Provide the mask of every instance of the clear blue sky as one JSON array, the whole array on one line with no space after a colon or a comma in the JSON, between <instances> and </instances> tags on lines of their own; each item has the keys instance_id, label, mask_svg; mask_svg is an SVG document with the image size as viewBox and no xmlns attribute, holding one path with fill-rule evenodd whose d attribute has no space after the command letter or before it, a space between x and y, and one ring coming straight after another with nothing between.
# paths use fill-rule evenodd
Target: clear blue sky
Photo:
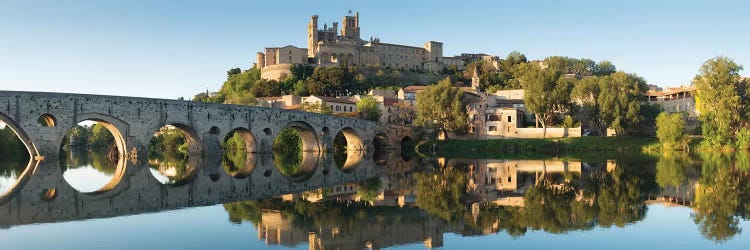
<instances>
[{"instance_id":1,"label":"clear blue sky","mask_svg":"<svg viewBox=\"0 0 750 250\"><path fill-rule=\"evenodd\" d=\"M486 1L265 1L74 1L16 1L0 0L0 90L69 92L169 98L188 97L207 88L217 90L225 79L226 70L233 67L250 68L255 61L255 53L266 47L292 45L306 47L306 25L311 15L318 14L321 22L340 21L349 9L360 12L362 37L378 36L384 42L420 46L428 40L443 41L446 56L467 52L480 52L504 56L514 50L525 53L529 59L542 59L552 54L612 61L621 70L639 74L652 84L670 86L689 83L705 60L717 55L726 55L750 67L750 3L746 1Z\"/></svg>"}]
</instances>

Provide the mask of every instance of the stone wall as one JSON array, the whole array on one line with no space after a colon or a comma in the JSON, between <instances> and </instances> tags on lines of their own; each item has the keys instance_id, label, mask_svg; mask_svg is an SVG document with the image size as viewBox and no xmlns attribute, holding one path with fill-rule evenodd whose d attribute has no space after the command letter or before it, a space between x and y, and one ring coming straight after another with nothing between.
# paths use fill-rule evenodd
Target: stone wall
<instances>
[{"instance_id":1,"label":"stone wall","mask_svg":"<svg viewBox=\"0 0 750 250\"><path fill-rule=\"evenodd\" d=\"M281 81L294 73L290 70L295 66L291 64L274 64L276 65L271 65L261 68L261 79Z\"/></svg>"},{"instance_id":2,"label":"stone wall","mask_svg":"<svg viewBox=\"0 0 750 250\"><path fill-rule=\"evenodd\" d=\"M543 138L543 136L547 138L556 138L577 137L581 137L581 127L575 128L547 128L546 137L543 128L518 128L514 130L517 132L501 135L488 135L486 139L496 139L519 138Z\"/></svg>"}]
</instances>

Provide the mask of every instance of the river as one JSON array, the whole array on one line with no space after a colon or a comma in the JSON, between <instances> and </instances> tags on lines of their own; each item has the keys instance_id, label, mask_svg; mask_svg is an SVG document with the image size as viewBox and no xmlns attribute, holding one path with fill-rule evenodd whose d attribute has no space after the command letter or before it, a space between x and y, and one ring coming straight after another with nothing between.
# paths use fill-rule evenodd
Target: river
<instances>
[{"instance_id":1,"label":"river","mask_svg":"<svg viewBox=\"0 0 750 250\"><path fill-rule=\"evenodd\" d=\"M9 161L0 164L0 190L6 198L0 206L0 241L5 249L127 249L150 248L183 249L291 248L300 249L350 249L373 248L418 249L437 247L448 249L489 248L528 249L552 248L561 249L748 249L750 239L742 231L750 227L750 158L747 153L590 154L547 156L509 156L498 159L466 159L426 158L393 152L363 153L353 162L341 163L350 158L323 154L289 156L259 154L229 155L207 159L153 158L144 165L113 160L98 151L62 151L59 163L45 163L59 168L32 173L48 179L33 178L15 186L27 164ZM71 191L59 184L47 201L38 203L24 194L24 186L51 184L58 173ZM277 175L279 179L256 184ZM283 168L276 172L268 170L275 167Z\"/></svg>"}]
</instances>

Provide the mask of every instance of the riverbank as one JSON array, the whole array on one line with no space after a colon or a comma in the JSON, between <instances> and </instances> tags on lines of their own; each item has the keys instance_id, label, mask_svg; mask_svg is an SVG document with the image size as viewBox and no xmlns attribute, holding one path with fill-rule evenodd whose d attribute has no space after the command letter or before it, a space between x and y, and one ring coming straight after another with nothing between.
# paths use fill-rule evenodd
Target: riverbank
<instances>
[{"instance_id":1,"label":"riverbank","mask_svg":"<svg viewBox=\"0 0 750 250\"><path fill-rule=\"evenodd\" d=\"M656 138L609 137L582 137L578 138L516 139L470 140L423 141L416 145L415 149L418 153L429 156L458 157L491 157L497 155L505 157L516 155L526 156L533 155L544 155L566 153L591 153L602 152L625 153L638 153L648 151L658 150L662 147Z\"/></svg>"}]
</instances>

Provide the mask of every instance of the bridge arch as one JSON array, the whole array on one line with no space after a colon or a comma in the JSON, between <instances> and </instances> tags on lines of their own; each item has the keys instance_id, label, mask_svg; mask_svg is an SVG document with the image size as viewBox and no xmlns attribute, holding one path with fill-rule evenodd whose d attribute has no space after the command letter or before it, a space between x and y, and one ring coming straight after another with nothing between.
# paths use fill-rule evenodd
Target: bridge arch
<instances>
[{"instance_id":1,"label":"bridge arch","mask_svg":"<svg viewBox=\"0 0 750 250\"><path fill-rule=\"evenodd\" d=\"M188 144L188 153L191 155L197 155L202 153L204 146L197 131L192 127L184 123L180 122L169 122L157 128L152 134L151 132L150 137L159 132L162 128L170 126L175 128L183 132L186 140Z\"/></svg>"},{"instance_id":2,"label":"bridge arch","mask_svg":"<svg viewBox=\"0 0 750 250\"><path fill-rule=\"evenodd\" d=\"M338 168L342 170L343 172L348 173L354 170L364 158L364 151L367 147L366 144L356 130L350 127L344 127L337 132L334 141L334 160ZM342 136L344 140L341 141Z\"/></svg>"},{"instance_id":3,"label":"bridge arch","mask_svg":"<svg viewBox=\"0 0 750 250\"><path fill-rule=\"evenodd\" d=\"M260 152L258 143L251 131L243 127L231 129L224 139L223 144L228 148L224 148L224 155L222 159L222 164L226 172L233 177L242 178L249 176L256 167L258 159L256 153ZM231 149L233 142L229 141L236 135L240 137L244 143L244 149L240 152L235 152ZM245 153L240 156L239 153Z\"/></svg>"},{"instance_id":4,"label":"bridge arch","mask_svg":"<svg viewBox=\"0 0 750 250\"><path fill-rule=\"evenodd\" d=\"M340 133L345 137L347 145L347 150L361 150L366 149L366 145L363 139L356 130L351 127L344 127L338 131L336 135Z\"/></svg>"},{"instance_id":5,"label":"bridge arch","mask_svg":"<svg viewBox=\"0 0 750 250\"><path fill-rule=\"evenodd\" d=\"M288 128L294 129L301 136L302 140L303 151L310 152L310 151L315 152L320 152L320 143L317 134L315 130L311 125L306 122L302 121L292 121L285 126L282 130Z\"/></svg>"},{"instance_id":6,"label":"bridge arch","mask_svg":"<svg viewBox=\"0 0 750 250\"><path fill-rule=\"evenodd\" d=\"M32 141L21 127L12 119L6 115L0 112L0 121L4 123L7 127L11 129L22 142L28 153L29 161L22 172L18 174L16 181L10 186L6 192L0 194L0 204L3 204L13 197L17 192L29 179L34 172L39 162L34 159L34 156L38 155L36 148Z\"/></svg>"},{"instance_id":7,"label":"bridge arch","mask_svg":"<svg viewBox=\"0 0 750 250\"><path fill-rule=\"evenodd\" d=\"M68 179L66 173L63 173L63 179L70 187L83 194L99 194L114 189L121 181L125 175L127 163L127 142L126 140L129 127L127 123L115 117L99 113L86 113L77 115L74 121L66 131L66 132L74 129L77 124L87 121L93 121L107 129L114 139L115 145L117 149L117 161L114 167L114 171L110 179L103 186L94 188L95 190L88 191L77 183L73 180ZM58 145L62 146L65 142L60 142ZM60 157L64 157L62 154Z\"/></svg>"},{"instance_id":8,"label":"bridge arch","mask_svg":"<svg viewBox=\"0 0 750 250\"><path fill-rule=\"evenodd\" d=\"M118 155L120 159L126 158L127 151L128 151L126 138L129 130L129 125L125 122L115 117L103 114L97 113L85 113L77 116L75 122L67 129L69 130L75 127L75 125L81 122L86 121L94 121L104 126L113 136L115 140L115 143L118 149Z\"/></svg>"},{"instance_id":9,"label":"bridge arch","mask_svg":"<svg viewBox=\"0 0 750 250\"><path fill-rule=\"evenodd\" d=\"M33 143L31 139L21 127L12 119L8 116L1 112L0 113L0 121L6 124L19 138L23 143L29 153L30 158L32 158L37 155L38 155L38 151L36 147Z\"/></svg>"},{"instance_id":10,"label":"bridge arch","mask_svg":"<svg viewBox=\"0 0 750 250\"><path fill-rule=\"evenodd\" d=\"M57 119L52 115L53 114L45 113L38 118L37 122L41 125L45 127L55 127L57 124Z\"/></svg>"},{"instance_id":11,"label":"bridge arch","mask_svg":"<svg viewBox=\"0 0 750 250\"><path fill-rule=\"evenodd\" d=\"M375 134L375 136L372 141L373 143L374 150L386 150L391 148L388 135L382 132L380 132Z\"/></svg>"}]
</instances>

